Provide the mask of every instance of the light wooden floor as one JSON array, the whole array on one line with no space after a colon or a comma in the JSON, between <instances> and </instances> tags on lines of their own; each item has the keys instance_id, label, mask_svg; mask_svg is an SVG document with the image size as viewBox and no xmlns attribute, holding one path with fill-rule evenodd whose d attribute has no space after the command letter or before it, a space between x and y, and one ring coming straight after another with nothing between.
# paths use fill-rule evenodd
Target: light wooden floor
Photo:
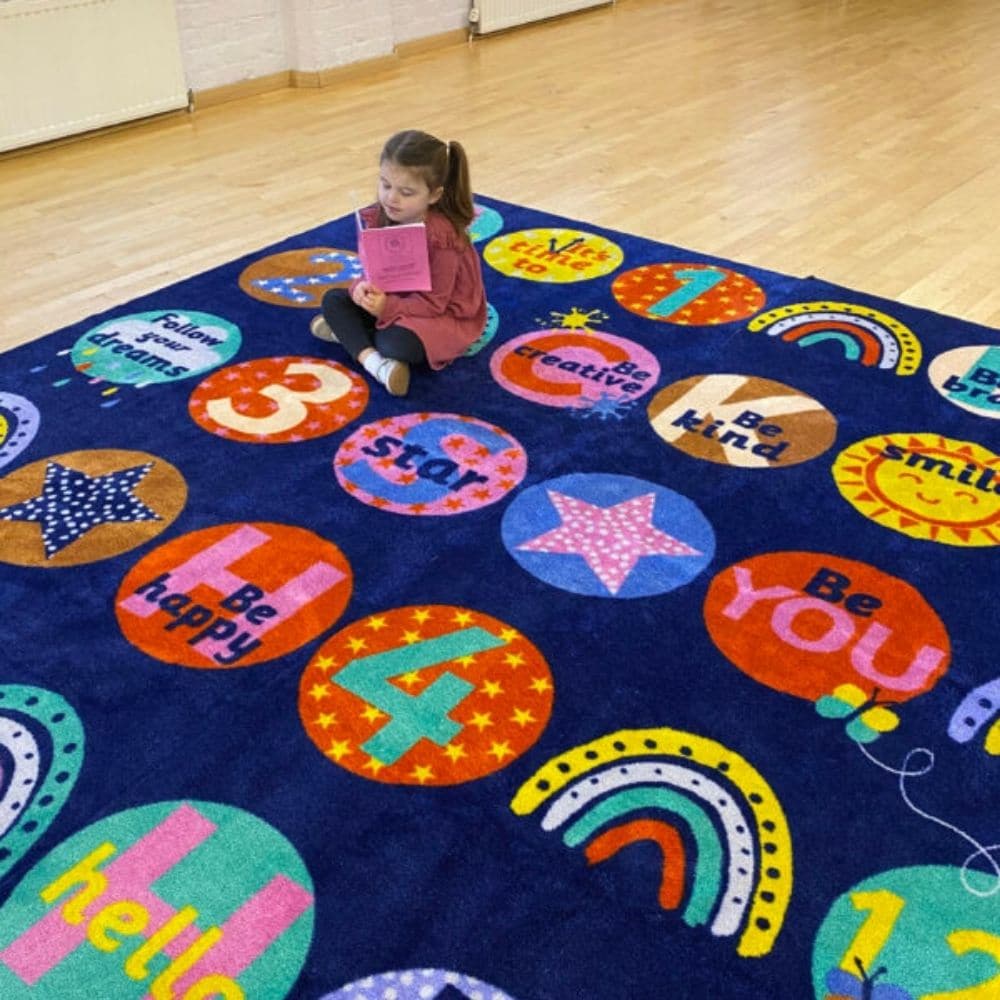
<instances>
[{"instance_id":1,"label":"light wooden floor","mask_svg":"<svg viewBox=\"0 0 1000 1000\"><path fill-rule=\"evenodd\" d=\"M809 275L1000 327L1000 4L991 0L622 0L618 6L400 60L389 69L320 89L276 92L0 160L0 230L5 267L0 289L0 347L28 340L350 210L349 191L372 191L377 151L389 132L412 125L467 144L477 191L787 273Z\"/></svg>"}]
</instances>

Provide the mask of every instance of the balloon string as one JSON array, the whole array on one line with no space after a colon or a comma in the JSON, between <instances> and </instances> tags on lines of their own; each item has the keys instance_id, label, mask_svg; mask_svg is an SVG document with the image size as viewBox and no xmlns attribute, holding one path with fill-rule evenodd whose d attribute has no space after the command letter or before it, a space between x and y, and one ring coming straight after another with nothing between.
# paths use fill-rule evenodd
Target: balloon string
<instances>
[{"instance_id":1,"label":"balloon string","mask_svg":"<svg viewBox=\"0 0 1000 1000\"><path fill-rule=\"evenodd\" d=\"M904 757L901 770L879 760L859 741L854 742L868 760L883 770L898 777L898 784L901 796L907 807L917 815L956 834L976 849L964 862L961 869L962 886L970 893L980 897L989 897L1000 891L1000 865L992 852L1000 851L1000 844L984 845L972 836L953 824L917 806L909 795L907 779L928 775L935 765L935 756L931 750L924 748L912 748ZM979 889L970 884L969 872L973 863L982 858L993 871L994 885L986 890ZM921 758L921 763L913 763L917 757Z\"/></svg>"}]
</instances>

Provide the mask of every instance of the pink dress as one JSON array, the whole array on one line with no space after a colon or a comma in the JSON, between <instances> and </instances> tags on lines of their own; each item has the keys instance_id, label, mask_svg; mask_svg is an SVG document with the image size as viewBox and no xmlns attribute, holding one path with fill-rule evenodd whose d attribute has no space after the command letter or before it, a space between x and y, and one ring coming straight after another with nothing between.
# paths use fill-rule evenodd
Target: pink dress
<instances>
[{"instance_id":1,"label":"pink dress","mask_svg":"<svg viewBox=\"0 0 1000 1000\"><path fill-rule=\"evenodd\" d=\"M487 317L486 300L479 255L465 235L457 232L451 222L441 213L431 209L425 220L427 232L432 289L426 292L387 293L384 310L375 324L380 330L395 324L412 330L422 342L431 368L439 370L462 354L483 333ZM361 214L366 226L378 225L378 205L373 205L362 210Z\"/></svg>"}]
</instances>

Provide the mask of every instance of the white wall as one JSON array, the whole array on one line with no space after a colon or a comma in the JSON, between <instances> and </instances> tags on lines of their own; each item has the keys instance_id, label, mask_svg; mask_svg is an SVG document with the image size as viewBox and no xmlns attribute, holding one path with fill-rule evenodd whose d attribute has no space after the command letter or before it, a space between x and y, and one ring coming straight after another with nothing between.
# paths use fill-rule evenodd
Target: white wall
<instances>
[{"instance_id":1,"label":"white wall","mask_svg":"<svg viewBox=\"0 0 1000 1000\"><path fill-rule=\"evenodd\" d=\"M175 0L187 84L195 92L289 70L315 72L392 54L397 44L468 27L469 0Z\"/></svg>"}]
</instances>

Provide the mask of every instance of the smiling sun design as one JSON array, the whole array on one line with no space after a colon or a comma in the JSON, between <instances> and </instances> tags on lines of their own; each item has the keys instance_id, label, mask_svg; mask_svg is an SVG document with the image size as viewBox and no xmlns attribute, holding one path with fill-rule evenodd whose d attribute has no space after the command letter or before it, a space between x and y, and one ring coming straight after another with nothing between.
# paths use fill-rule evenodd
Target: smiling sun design
<instances>
[{"instance_id":1,"label":"smiling sun design","mask_svg":"<svg viewBox=\"0 0 1000 1000\"><path fill-rule=\"evenodd\" d=\"M1000 457L978 444L950 439L931 433L877 435L857 442L841 452L831 469L839 491L859 512L878 523L912 537L957 546L978 547L1000 545Z\"/></svg>"}]
</instances>

